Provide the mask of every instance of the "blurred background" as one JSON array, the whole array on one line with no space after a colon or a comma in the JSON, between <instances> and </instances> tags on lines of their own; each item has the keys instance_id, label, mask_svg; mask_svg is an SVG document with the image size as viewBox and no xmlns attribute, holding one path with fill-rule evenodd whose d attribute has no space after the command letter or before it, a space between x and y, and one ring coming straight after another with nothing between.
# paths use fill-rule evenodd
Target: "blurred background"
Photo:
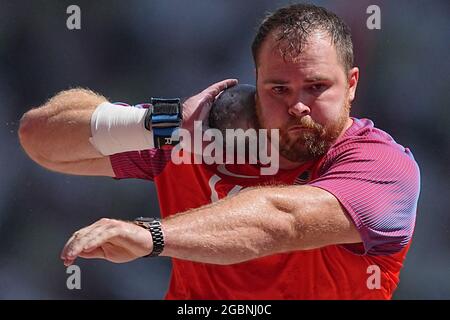
<instances>
[{"instance_id":1,"label":"blurred background","mask_svg":"<svg viewBox=\"0 0 450 320\"><path fill-rule=\"evenodd\" d=\"M171 264L168 258L148 259L120 265L102 261L76 260L81 269L81 290L67 290L66 283L68 275L59 257L60 250L73 232L103 217L130 219L140 215L159 216L159 210L153 183L137 180L115 180L108 178L67 176L50 172L33 163L21 149L17 135L20 117L29 109L40 105L59 91L72 87L86 87L101 93L113 101L124 101L133 104L148 101L151 96L189 96L224 78L237 76L241 83L255 83L250 47L257 26L266 13L288 3L284 1L262 0L218 0L88 1L0 0L0 256L0 299L162 299L168 286ZM356 61L361 73L356 100L353 105L353 116L372 118L376 126L388 132L401 144L410 148L421 168L422 184L414 239L402 272L395 299L450 299L450 179L448 166L450 162L450 2L446 0L341 1L311 1L338 13L350 26L353 33ZM375 3L381 8L381 30L370 30L366 27L367 7ZM81 7L81 30L68 30L66 9L71 3Z\"/></svg>"}]
</instances>

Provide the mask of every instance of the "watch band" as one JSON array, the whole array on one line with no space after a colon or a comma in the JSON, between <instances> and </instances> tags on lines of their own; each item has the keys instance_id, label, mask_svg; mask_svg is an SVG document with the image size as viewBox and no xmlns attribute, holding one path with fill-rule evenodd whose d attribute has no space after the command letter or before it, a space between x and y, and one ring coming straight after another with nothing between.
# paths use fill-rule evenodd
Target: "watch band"
<instances>
[{"instance_id":1,"label":"watch band","mask_svg":"<svg viewBox=\"0 0 450 320\"><path fill-rule=\"evenodd\" d=\"M163 233L161 227L161 221L157 218L153 218L139 217L134 220L135 224L144 228L149 231L152 237L153 243L153 248L152 252L144 257L155 257L161 254L164 248L164 238Z\"/></svg>"},{"instance_id":2,"label":"watch band","mask_svg":"<svg viewBox=\"0 0 450 320\"><path fill-rule=\"evenodd\" d=\"M152 131L154 139L154 148L161 148L164 146L171 146L176 145L179 141L177 133L182 121L182 106L179 98L173 99L151 98L151 106L146 112L144 124L146 129ZM172 139L174 132L176 138Z\"/></svg>"}]
</instances>

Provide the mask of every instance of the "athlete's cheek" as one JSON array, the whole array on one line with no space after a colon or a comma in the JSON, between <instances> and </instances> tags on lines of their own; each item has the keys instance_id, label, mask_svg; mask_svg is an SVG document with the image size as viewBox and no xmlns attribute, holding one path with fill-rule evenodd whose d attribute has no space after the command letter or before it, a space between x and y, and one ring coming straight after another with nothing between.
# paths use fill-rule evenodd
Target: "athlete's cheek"
<instances>
[{"instance_id":1,"label":"athlete's cheek","mask_svg":"<svg viewBox=\"0 0 450 320\"><path fill-rule=\"evenodd\" d=\"M310 115L313 121L323 126L333 122L339 117L342 107L338 107L337 102L325 101L316 101L316 103L312 105L311 109L311 113Z\"/></svg>"}]
</instances>

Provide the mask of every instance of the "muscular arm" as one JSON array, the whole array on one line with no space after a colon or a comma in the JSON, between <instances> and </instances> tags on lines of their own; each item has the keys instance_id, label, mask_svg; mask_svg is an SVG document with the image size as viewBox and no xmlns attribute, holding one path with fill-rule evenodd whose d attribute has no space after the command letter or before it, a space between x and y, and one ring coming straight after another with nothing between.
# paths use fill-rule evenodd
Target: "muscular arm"
<instances>
[{"instance_id":1,"label":"muscular arm","mask_svg":"<svg viewBox=\"0 0 450 320\"><path fill-rule=\"evenodd\" d=\"M242 191L233 197L224 199L216 203L175 215L161 221L165 240L165 248L161 255L182 259L200 262L226 265L233 264L269 255L290 251L312 249L334 244L363 242L356 228L334 196L319 188L307 186L288 186L284 187L265 187ZM152 250L152 240L149 232L142 228L126 222L107 219L103 219L79 231L68 241L61 256L67 266L73 262L77 256L88 258L101 258L116 262L126 262L147 254Z\"/></svg>"},{"instance_id":2,"label":"muscular arm","mask_svg":"<svg viewBox=\"0 0 450 320\"><path fill-rule=\"evenodd\" d=\"M54 171L72 174L114 176L109 159L98 152L88 140L91 134L90 123L91 116L97 106L107 98L85 89L72 89L59 93L42 106L29 111L22 116L19 132L20 143L27 154L36 162L46 168Z\"/></svg>"},{"instance_id":3,"label":"muscular arm","mask_svg":"<svg viewBox=\"0 0 450 320\"><path fill-rule=\"evenodd\" d=\"M104 97L86 89L72 89L58 94L41 107L29 111L22 117L19 132L20 141L27 154L40 165L52 170L69 174L115 176L109 158L102 155L90 142L91 128L90 124L92 115L99 104L106 101ZM135 150L142 150L151 148L151 136L140 121L144 118L138 113L136 119L136 109L130 108L125 114L131 112L135 116L123 118L124 112L115 113L112 119L106 118L108 130L102 139L108 139L108 149L106 154L111 154ZM183 104L183 128L192 131L194 127L194 120L205 120L216 96L223 90L236 84L238 80L232 79L226 79L210 86L198 94L186 100ZM129 136L123 136L124 132L128 132Z\"/></svg>"},{"instance_id":4,"label":"muscular arm","mask_svg":"<svg viewBox=\"0 0 450 320\"><path fill-rule=\"evenodd\" d=\"M231 198L223 200L217 203L174 216L163 221L163 228L166 244L163 255L184 259L202 262L220 264L233 264L269 255L288 251L313 249L333 244L352 243L357 243L362 241L353 223L347 216L337 199L329 193L321 189L307 186L288 186L284 187L266 187L242 192Z\"/></svg>"}]
</instances>

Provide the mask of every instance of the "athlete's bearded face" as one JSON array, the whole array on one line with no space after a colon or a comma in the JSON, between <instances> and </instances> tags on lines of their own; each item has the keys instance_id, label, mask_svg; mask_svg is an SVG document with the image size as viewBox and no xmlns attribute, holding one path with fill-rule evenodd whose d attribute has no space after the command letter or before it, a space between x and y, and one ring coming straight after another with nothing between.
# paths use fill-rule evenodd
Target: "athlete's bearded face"
<instances>
[{"instance_id":1,"label":"athlete's bearded face","mask_svg":"<svg viewBox=\"0 0 450 320\"><path fill-rule=\"evenodd\" d=\"M353 68L347 73L338 58L335 48L326 34L320 32L311 35L307 45L299 56L294 59L288 59L280 54L279 46L274 37L270 35L263 44L258 57L257 70L257 87L256 106L258 119L260 127L270 129L276 128L280 130L280 139L279 144L281 156L293 162L302 162L317 158L324 154L348 125L350 105L355 93L358 76L358 68Z\"/></svg>"},{"instance_id":2,"label":"athlete's bearded face","mask_svg":"<svg viewBox=\"0 0 450 320\"><path fill-rule=\"evenodd\" d=\"M346 105L341 106L341 113L336 120L323 125L313 120L310 116L296 117L287 124L279 128L280 137L279 144L280 154L287 159L294 162L303 162L318 158L324 154L336 140L346 125L349 115L350 106L348 102ZM257 106L258 119L260 127L266 128L271 125L261 115L261 107Z\"/></svg>"}]
</instances>

